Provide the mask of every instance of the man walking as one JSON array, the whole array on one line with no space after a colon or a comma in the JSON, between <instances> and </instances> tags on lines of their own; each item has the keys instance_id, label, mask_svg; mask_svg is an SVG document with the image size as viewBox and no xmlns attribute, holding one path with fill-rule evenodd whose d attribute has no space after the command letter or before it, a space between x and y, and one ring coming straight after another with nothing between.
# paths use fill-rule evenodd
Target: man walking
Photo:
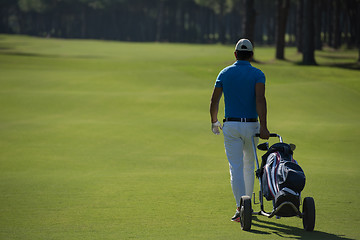
<instances>
[{"instance_id":1,"label":"man walking","mask_svg":"<svg viewBox=\"0 0 360 240\"><path fill-rule=\"evenodd\" d=\"M220 132L219 128L223 130L225 150L227 158L229 162L231 187L234 195L237 207L236 212L231 221L240 221L240 214L239 210L241 197L245 195L251 197L253 192L254 184L254 163L255 157L253 153L252 138L256 133L260 133L260 138L265 139L269 139L269 132L267 128L267 110L265 94L265 76L262 71L252 66L250 62L253 56L253 47L251 43L248 39L240 39L236 45L234 53L237 61L232 65L225 68L220 72L217 78L211 99L210 107L210 111L213 133L219 136ZM224 92L225 112L225 118L223 128L217 118L220 99Z\"/></svg>"}]
</instances>

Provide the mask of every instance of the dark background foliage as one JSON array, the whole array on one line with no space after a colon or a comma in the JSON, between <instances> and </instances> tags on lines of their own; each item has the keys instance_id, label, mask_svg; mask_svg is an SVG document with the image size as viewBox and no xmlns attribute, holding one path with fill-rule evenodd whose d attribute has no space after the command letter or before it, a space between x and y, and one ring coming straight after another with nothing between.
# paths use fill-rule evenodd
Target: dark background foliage
<instances>
[{"instance_id":1,"label":"dark background foliage","mask_svg":"<svg viewBox=\"0 0 360 240\"><path fill-rule=\"evenodd\" d=\"M359 48L360 42L360 0L0 0L0 33L10 33L49 37L116 40L123 41L155 42L218 43L229 43L233 44L240 38L248 38L253 41L255 45L269 45L276 46L276 59L284 59L284 47L288 45L297 46L299 52L303 52L305 64L315 64L314 53L315 49L321 50L324 45L336 49L342 46L350 48Z\"/></svg>"}]
</instances>

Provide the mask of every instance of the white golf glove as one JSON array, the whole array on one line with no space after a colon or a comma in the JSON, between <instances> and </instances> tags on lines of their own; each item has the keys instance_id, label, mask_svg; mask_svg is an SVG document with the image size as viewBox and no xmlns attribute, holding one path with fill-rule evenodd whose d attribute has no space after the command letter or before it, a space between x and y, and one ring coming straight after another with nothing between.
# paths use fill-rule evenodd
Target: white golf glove
<instances>
[{"instance_id":1,"label":"white golf glove","mask_svg":"<svg viewBox=\"0 0 360 240\"><path fill-rule=\"evenodd\" d=\"M221 130L222 128L222 126L220 122L218 121L214 123L212 123L212 132L217 135L221 134L220 133L219 127Z\"/></svg>"}]
</instances>

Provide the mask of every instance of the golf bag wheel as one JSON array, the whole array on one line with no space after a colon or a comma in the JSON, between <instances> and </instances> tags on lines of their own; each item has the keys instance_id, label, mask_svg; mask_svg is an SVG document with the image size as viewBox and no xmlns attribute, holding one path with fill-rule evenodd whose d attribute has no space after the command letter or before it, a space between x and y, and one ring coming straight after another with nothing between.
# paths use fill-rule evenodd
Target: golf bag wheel
<instances>
[{"instance_id":1,"label":"golf bag wheel","mask_svg":"<svg viewBox=\"0 0 360 240\"><path fill-rule=\"evenodd\" d=\"M240 219L241 229L246 231L250 230L251 227L252 215L251 198L248 196L242 196L240 203Z\"/></svg>"},{"instance_id":2,"label":"golf bag wheel","mask_svg":"<svg viewBox=\"0 0 360 240\"><path fill-rule=\"evenodd\" d=\"M306 197L303 202L303 224L304 230L308 231L312 231L314 230L315 222L315 203L313 198L311 197Z\"/></svg>"}]
</instances>

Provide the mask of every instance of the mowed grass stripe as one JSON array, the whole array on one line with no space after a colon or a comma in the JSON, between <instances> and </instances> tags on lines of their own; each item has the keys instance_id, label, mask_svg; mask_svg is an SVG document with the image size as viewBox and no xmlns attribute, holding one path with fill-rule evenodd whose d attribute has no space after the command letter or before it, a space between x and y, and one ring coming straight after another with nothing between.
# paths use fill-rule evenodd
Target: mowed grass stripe
<instances>
[{"instance_id":1,"label":"mowed grass stripe","mask_svg":"<svg viewBox=\"0 0 360 240\"><path fill-rule=\"evenodd\" d=\"M254 219L253 232L242 232L238 224L229 222L235 208L228 177L228 166L224 152L222 137L212 135L209 124L209 100L216 76L223 67L233 62L233 46L143 43L123 43L102 41L46 39L18 36L0 35L0 71L0 227L0 239L259 239L303 238L308 239L355 239L359 236L357 212L360 186L356 151L360 136L357 105L360 99L359 71L336 67L344 53L347 62L357 57L353 51L317 53L318 67L308 67L295 64L301 59L294 48L286 48L287 61L273 61L274 48L256 48L257 65L267 75L267 95L269 107L269 127L283 136L285 141L295 143L298 147L294 156L305 170L308 181L302 196L314 196L317 212L316 233L304 233L300 218L271 219L263 218ZM329 55L339 56L331 61ZM267 203L267 209L271 208L271 203Z\"/></svg>"}]
</instances>

